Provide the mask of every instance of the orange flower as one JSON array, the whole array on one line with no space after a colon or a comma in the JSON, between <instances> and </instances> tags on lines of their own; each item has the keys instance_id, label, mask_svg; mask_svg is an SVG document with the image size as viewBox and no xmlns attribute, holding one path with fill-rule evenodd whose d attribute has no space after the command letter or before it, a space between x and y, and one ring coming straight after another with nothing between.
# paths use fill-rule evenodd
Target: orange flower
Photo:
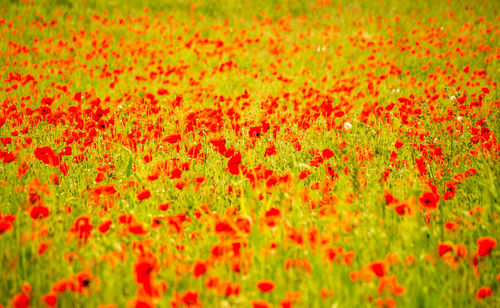
<instances>
[{"instance_id":1,"label":"orange flower","mask_svg":"<svg viewBox=\"0 0 500 308\"><path fill-rule=\"evenodd\" d=\"M390 297L386 298L377 298L375 302L377 306L377 307L386 308L392 308L396 307L396 303L394 299Z\"/></svg>"},{"instance_id":2,"label":"orange flower","mask_svg":"<svg viewBox=\"0 0 500 308\"><path fill-rule=\"evenodd\" d=\"M390 277L384 276L386 277L382 277L380 281L377 289L377 293L380 294L383 292L387 292L399 296L403 295L405 292L405 288L397 283L397 279L395 275Z\"/></svg>"},{"instance_id":3,"label":"orange flower","mask_svg":"<svg viewBox=\"0 0 500 308\"><path fill-rule=\"evenodd\" d=\"M324 299L326 299L332 296L333 296L334 292L333 290L329 290L327 287L323 286L320 291L321 297Z\"/></svg>"}]
</instances>

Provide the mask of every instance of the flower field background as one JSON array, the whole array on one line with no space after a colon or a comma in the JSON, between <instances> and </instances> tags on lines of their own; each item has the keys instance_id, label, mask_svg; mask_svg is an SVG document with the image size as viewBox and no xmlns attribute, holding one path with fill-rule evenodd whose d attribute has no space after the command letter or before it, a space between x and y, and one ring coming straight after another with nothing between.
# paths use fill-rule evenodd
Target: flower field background
<instances>
[{"instance_id":1,"label":"flower field background","mask_svg":"<svg viewBox=\"0 0 500 308\"><path fill-rule=\"evenodd\" d=\"M184 1L26 1L2 1L0 20L0 307L500 307L499 192L499 109L500 7L496 1L240 1L191 3Z\"/></svg>"}]
</instances>

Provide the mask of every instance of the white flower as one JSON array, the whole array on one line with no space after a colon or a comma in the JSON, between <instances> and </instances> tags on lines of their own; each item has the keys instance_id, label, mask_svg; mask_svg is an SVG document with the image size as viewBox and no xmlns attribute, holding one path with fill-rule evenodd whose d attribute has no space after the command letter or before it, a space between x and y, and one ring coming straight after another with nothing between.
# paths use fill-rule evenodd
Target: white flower
<instances>
[{"instance_id":1,"label":"white flower","mask_svg":"<svg viewBox=\"0 0 500 308\"><path fill-rule=\"evenodd\" d=\"M463 119L461 116L458 116L457 119L457 121L461 122Z\"/></svg>"},{"instance_id":2,"label":"white flower","mask_svg":"<svg viewBox=\"0 0 500 308\"><path fill-rule=\"evenodd\" d=\"M326 46L323 46L323 47L319 45L318 44L316 50L319 54L319 52L324 52L326 50Z\"/></svg>"},{"instance_id":3,"label":"white flower","mask_svg":"<svg viewBox=\"0 0 500 308\"><path fill-rule=\"evenodd\" d=\"M351 123L346 121L343 125L344 129L346 130L350 130L352 128L352 124Z\"/></svg>"},{"instance_id":4,"label":"white flower","mask_svg":"<svg viewBox=\"0 0 500 308\"><path fill-rule=\"evenodd\" d=\"M455 100L457 98L455 96L451 96L450 99L451 100Z\"/></svg>"}]
</instances>

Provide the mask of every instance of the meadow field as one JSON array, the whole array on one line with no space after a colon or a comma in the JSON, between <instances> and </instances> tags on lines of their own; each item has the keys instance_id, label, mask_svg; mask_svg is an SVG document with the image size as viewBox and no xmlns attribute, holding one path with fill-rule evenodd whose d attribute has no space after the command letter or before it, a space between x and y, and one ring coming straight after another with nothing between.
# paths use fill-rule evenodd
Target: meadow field
<instances>
[{"instance_id":1,"label":"meadow field","mask_svg":"<svg viewBox=\"0 0 500 308\"><path fill-rule=\"evenodd\" d=\"M303 0L193 1L4 0L0 5L0 307L225 307L500 307L500 170L499 157L500 5L499 1L393 1Z\"/></svg>"}]
</instances>

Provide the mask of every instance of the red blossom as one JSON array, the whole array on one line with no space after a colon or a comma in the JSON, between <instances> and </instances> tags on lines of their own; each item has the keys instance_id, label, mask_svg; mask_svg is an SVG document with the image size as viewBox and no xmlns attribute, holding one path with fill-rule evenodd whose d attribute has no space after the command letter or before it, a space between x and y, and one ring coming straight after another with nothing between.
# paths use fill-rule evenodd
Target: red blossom
<instances>
[{"instance_id":1,"label":"red blossom","mask_svg":"<svg viewBox=\"0 0 500 308\"><path fill-rule=\"evenodd\" d=\"M440 243L438 246L438 253L440 257L441 257L448 252L453 251L453 246L445 243Z\"/></svg>"},{"instance_id":2,"label":"red blossom","mask_svg":"<svg viewBox=\"0 0 500 308\"><path fill-rule=\"evenodd\" d=\"M57 294L53 293L49 293L47 294L46 294L42 297L45 304L49 307L56 307L57 301Z\"/></svg>"},{"instance_id":3,"label":"red blossom","mask_svg":"<svg viewBox=\"0 0 500 308\"><path fill-rule=\"evenodd\" d=\"M16 159L15 155L11 152L9 152L9 153L5 155L3 159L3 163L9 163L15 161Z\"/></svg>"},{"instance_id":4,"label":"red blossom","mask_svg":"<svg viewBox=\"0 0 500 308\"><path fill-rule=\"evenodd\" d=\"M33 207L30 212L30 217L33 219L41 219L45 218L49 216L50 212L48 208L42 204L38 204Z\"/></svg>"},{"instance_id":5,"label":"red blossom","mask_svg":"<svg viewBox=\"0 0 500 308\"><path fill-rule=\"evenodd\" d=\"M240 171L241 155L242 154L238 153L236 154L230 158L227 164L229 172L230 173L234 175L238 175Z\"/></svg>"},{"instance_id":6,"label":"red blossom","mask_svg":"<svg viewBox=\"0 0 500 308\"><path fill-rule=\"evenodd\" d=\"M421 208L424 209L429 210L433 210L437 209L437 205L439 201L440 197L436 193L428 191L425 191L419 199L418 198Z\"/></svg>"},{"instance_id":7,"label":"red blossom","mask_svg":"<svg viewBox=\"0 0 500 308\"><path fill-rule=\"evenodd\" d=\"M144 189L138 193L137 196L138 201L141 201L151 197L151 192L149 190L145 189Z\"/></svg>"},{"instance_id":8,"label":"red blossom","mask_svg":"<svg viewBox=\"0 0 500 308\"><path fill-rule=\"evenodd\" d=\"M262 280L258 282L257 283L257 288L262 292L269 292L275 289L275 283L271 280Z\"/></svg>"},{"instance_id":9,"label":"red blossom","mask_svg":"<svg viewBox=\"0 0 500 308\"><path fill-rule=\"evenodd\" d=\"M199 262L195 264L193 271L193 275L196 279L197 278L204 274L207 270L207 268L205 264L201 262Z\"/></svg>"},{"instance_id":10,"label":"red blossom","mask_svg":"<svg viewBox=\"0 0 500 308\"><path fill-rule=\"evenodd\" d=\"M30 299L26 294L22 293L17 293L13 298L11 303L13 308L29 308L30 306Z\"/></svg>"},{"instance_id":11,"label":"red blossom","mask_svg":"<svg viewBox=\"0 0 500 308\"><path fill-rule=\"evenodd\" d=\"M51 147L45 146L47 147L37 147L34 152L36 158L46 164L50 166L56 167L58 166L60 161L59 158L54 152Z\"/></svg>"},{"instance_id":12,"label":"red blossom","mask_svg":"<svg viewBox=\"0 0 500 308\"><path fill-rule=\"evenodd\" d=\"M383 277L387 272L387 270L384 263L379 261L378 261L371 263L369 266L372 271L379 277Z\"/></svg>"},{"instance_id":13,"label":"red blossom","mask_svg":"<svg viewBox=\"0 0 500 308\"><path fill-rule=\"evenodd\" d=\"M494 238L490 237L486 236L488 237L481 237L476 240L476 244L478 245L477 250L477 255L480 257L484 257L490 254L494 247L496 247L497 243L497 242Z\"/></svg>"},{"instance_id":14,"label":"red blossom","mask_svg":"<svg viewBox=\"0 0 500 308\"><path fill-rule=\"evenodd\" d=\"M489 287L481 287L478 291L475 297L477 300L481 300L492 295L492 289Z\"/></svg>"},{"instance_id":15,"label":"red blossom","mask_svg":"<svg viewBox=\"0 0 500 308\"><path fill-rule=\"evenodd\" d=\"M100 224L99 224L98 228L99 232L103 233L103 234L107 232L111 226L112 225L112 221L110 220L106 220L108 221L105 221Z\"/></svg>"}]
</instances>

